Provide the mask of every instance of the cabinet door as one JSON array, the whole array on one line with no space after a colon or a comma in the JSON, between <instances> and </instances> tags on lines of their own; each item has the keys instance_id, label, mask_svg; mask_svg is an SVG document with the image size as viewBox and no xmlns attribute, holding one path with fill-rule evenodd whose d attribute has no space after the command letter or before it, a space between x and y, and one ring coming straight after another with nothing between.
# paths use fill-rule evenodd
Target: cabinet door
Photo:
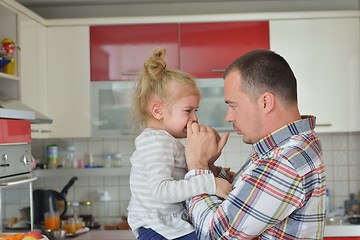
<instances>
[{"instance_id":1,"label":"cabinet door","mask_svg":"<svg viewBox=\"0 0 360 240\"><path fill-rule=\"evenodd\" d=\"M95 82L91 83L91 96L92 118L92 136L115 136L133 134L130 110L132 97L135 87L135 81L108 81L106 82Z\"/></svg>"},{"instance_id":2,"label":"cabinet door","mask_svg":"<svg viewBox=\"0 0 360 240\"><path fill-rule=\"evenodd\" d=\"M142 67L145 61L151 54L154 48L159 47L163 47L167 49L167 53L165 58L169 66L173 68L178 68L178 24L143 24L139 25L136 24L132 25L100 26L90 26L90 33L91 61L91 81L121 80L132 80L136 79L138 72Z\"/></svg>"},{"instance_id":3,"label":"cabinet door","mask_svg":"<svg viewBox=\"0 0 360 240\"><path fill-rule=\"evenodd\" d=\"M311 114L317 116L317 130L325 132L350 131L356 131L360 130L360 110L358 106L360 102L359 62L360 44L360 38L359 33L360 27L358 18L336 18L332 19L307 19L285 20L274 20L270 22L270 35L271 49L283 56L289 63L294 72L298 82L298 95L299 107L302 114Z\"/></svg>"},{"instance_id":4,"label":"cabinet door","mask_svg":"<svg viewBox=\"0 0 360 240\"><path fill-rule=\"evenodd\" d=\"M36 21L25 15L19 15L19 45L21 49L20 54L21 54L20 58L19 69L21 81L20 82L20 91L21 101L27 105L40 112L48 115L47 87L46 74L46 27ZM51 125L47 124L32 124L31 128L32 130L32 138L48 138L51 130Z\"/></svg>"},{"instance_id":5,"label":"cabinet door","mask_svg":"<svg viewBox=\"0 0 360 240\"><path fill-rule=\"evenodd\" d=\"M49 115L53 118L51 137L90 137L90 72L89 27L85 26L67 26L65 27L48 27L47 34L47 54L48 64L47 71Z\"/></svg>"},{"instance_id":6,"label":"cabinet door","mask_svg":"<svg viewBox=\"0 0 360 240\"><path fill-rule=\"evenodd\" d=\"M217 78L222 77L224 71L231 62L243 54L251 50L260 48L269 49L269 26L267 21L252 22L248 22L202 23L186 23L180 24L180 69L191 74L197 78Z\"/></svg>"},{"instance_id":7,"label":"cabinet door","mask_svg":"<svg viewBox=\"0 0 360 240\"><path fill-rule=\"evenodd\" d=\"M2 46L1 42L4 38L8 38L12 39L16 44L18 40L17 13L7 8L5 3L0 2L0 46ZM6 95L12 98L19 99L19 80L17 71L16 76L3 73L1 68L0 70L0 87L1 95L5 94ZM14 56L15 61L15 70L17 69L18 53L17 49Z\"/></svg>"}]
</instances>

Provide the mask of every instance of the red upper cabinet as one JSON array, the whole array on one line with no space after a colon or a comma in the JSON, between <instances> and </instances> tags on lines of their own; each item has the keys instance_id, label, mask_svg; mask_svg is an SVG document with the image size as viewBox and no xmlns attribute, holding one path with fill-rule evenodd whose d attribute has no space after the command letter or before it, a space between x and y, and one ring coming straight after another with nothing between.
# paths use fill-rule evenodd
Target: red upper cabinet
<instances>
[{"instance_id":1,"label":"red upper cabinet","mask_svg":"<svg viewBox=\"0 0 360 240\"><path fill-rule=\"evenodd\" d=\"M197 78L217 78L222 77L224 70L230 63L241 55L251 50L260 48L265 49L270 49L269 36L269 25L268 21L245 21L243 22L222 22L200 23L186 23L180 24L180 68L184 71L189 73Z\"/></svg>"},{"instance_id":2,"label":"red upper cabinet","mask_svg":"<svg viewBox=\"0 0 360 240\"><path fill-rule=\"evenodd\" d=\"M90 26L90 36L91 80L96 81L121 80L135 80L138 72L141 68L146 60L151 54L154 48L159 47L167 48L167 53L165 57L169 67L174 68L179 68L179 64L178 24L133 24L129 25L92 26Z\"/></svg>"}]
</instances>

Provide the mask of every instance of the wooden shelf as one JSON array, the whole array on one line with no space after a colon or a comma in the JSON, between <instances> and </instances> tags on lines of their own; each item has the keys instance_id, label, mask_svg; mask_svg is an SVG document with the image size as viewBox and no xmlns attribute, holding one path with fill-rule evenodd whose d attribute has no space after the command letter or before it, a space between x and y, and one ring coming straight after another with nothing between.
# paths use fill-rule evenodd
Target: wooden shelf
<instances>
[{"instance_id":1,"label":"wooden shelf","mask_svg":"<svg viewBox=\"0 0 360 240\"><path fill-rule=\"evenodd\" d=\"M32 171L33 176L39 177L53 177L62 176L66 177L71 176L129 176L130 174L130 167L124 167L122 168L94 168L72 169L54 169L36 170Z\"/></svg>"}]
</instances>

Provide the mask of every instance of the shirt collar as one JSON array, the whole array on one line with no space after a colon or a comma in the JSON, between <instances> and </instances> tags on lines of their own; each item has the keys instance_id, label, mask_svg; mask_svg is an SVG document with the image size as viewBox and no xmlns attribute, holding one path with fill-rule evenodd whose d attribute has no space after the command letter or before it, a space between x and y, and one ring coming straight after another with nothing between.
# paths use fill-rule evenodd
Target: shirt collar
<instances>
[{"instance_id":1,"label":"shirt collar","mask_svg":"<svg viewBox=\"0 0 360 240\"><path fill-rule=\"evenodd\" d=\"M309 131L314 130L315 126L316 117L309 115L305 115L300 117L303 119L293 122L292 122L275 131L263 138L253 145L253 150L259 154L257 155L265 155L268 151L273 149L280 145L286 141L294 135L305 132Z\"/></svg>"}]
</instances>

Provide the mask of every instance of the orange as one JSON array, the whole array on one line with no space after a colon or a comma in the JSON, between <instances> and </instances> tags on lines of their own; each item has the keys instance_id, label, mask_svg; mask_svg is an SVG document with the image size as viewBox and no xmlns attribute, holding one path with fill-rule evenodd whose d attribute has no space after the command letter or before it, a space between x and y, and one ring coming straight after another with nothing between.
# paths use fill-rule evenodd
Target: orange
<instances>
[{"instance_id":1,"label":"orange","mask_svg":"<svg viewBox=\"0 0 360 240\"><path fill-rule=\"evenodd\" d=\"M19 240L13 235L10 235L6 236L6 239L9 240Z\"/></svg>"},{"instance_id":2,"label":"orange","mask_svg":"<svg viewBox=\"0 0 360 240\"><path fill-rule=\"evenodd\" d=\"M22 236L23 238L24 233L19 233L15 234L15 236L17 240L21 240Z\"/></svg>"}]
</instances>

